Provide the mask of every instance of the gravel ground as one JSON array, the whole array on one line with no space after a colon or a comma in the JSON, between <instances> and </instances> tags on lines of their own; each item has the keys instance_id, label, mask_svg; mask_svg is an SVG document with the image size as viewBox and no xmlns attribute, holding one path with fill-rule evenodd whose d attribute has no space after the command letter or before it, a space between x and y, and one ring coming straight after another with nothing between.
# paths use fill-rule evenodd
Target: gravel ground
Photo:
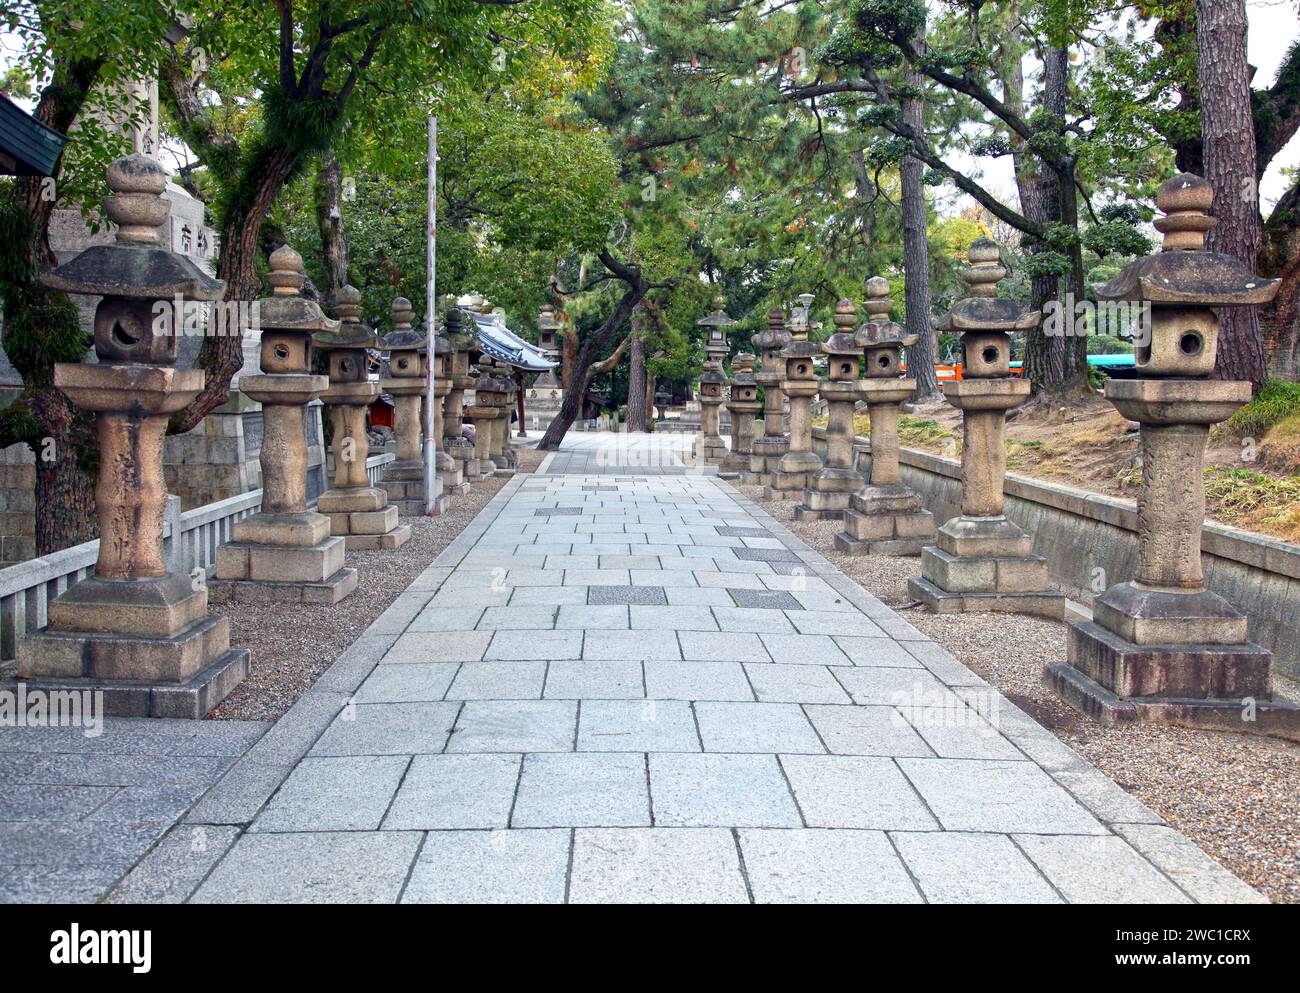
<instances>
[{"instance_id":1,"label":"gravel ground","mask_svg":"<svg viewBox=\"0 0 1300 993\"><path fill-rule=\"evenodd\" d=\"M741 485L740 489L864 588L903 613L912 624L985 679L997 686L1008 698L1198 844L1215 859L1278 903L1300 903L1300 746L1275 739L1159 726L1104 727L1069 709L1039 683L1044 663L1065 657L1065 625L1051 621L995 614L933 615L915 607L906 590L906 578L919 573L919 559L876 556L848 557L835 550L832 536L841 529L839 522L794 522L792 502L761 501L761 488Z\"/></svg>"},{"instance_id":2,"label":"gravel ground","mask_svg":"<svg viewBox=\"0 0 1300 993\"><path fill-rule=\"evenodd\" d=\"M252 672L209 717L214 719L270 721L280 718L350 644L357 638L465 527L505 484L503 477L475 480L468 495L451 500L449 513L435 518L411 517L401 519L412 526L412 538L397 551L350 551L345 564L359 570L359 587L340 603L329 607L276 604L211 604L211 612L231 618L231 644L252 650ZM547 453L522 448L518 453L518 472L533 472Z\"/></svg>"}]
</instances>

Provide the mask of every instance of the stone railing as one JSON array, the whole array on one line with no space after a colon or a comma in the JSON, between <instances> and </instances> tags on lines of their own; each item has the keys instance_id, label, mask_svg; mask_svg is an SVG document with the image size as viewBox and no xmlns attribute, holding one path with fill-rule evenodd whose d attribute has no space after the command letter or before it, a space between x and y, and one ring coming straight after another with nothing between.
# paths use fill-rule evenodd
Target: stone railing
<instances>
[{"instance_id":1,"label":"stone railing","mask_svg":"<svg viewBox=\"0 0 1300 993\"><path fill-rule=\"evenodd\" d=\"M1047 558L1053 583L1073 600L1090 606L1096 590L1132 578L1137 551L1137 515L1133 501L1009 473L1005 481L1006 515L1033 537L1035 551ZM1250 639L1274 651L1277 672L1293 680L1300 680L1300 613L1294 607L1300 600L1300 546L1222 524L1207 522L1202 529L1203 568L1208 586L1250 616ZM960 513L960 461L902 447L900 455L902 479L918 493L939 524ZM854 465L864 476L870 464L870 441L859 436L854 443ZM825 428L814 428L814 450L826 452Z\"/></svg>"},{"instance_id":2,"label":"stone railing","mask_svg":"<svg viewBox=\"0 0 1300 993\"><path fill-rule=\"evenodd\" d=\"M17 644L27 631L40 629L47 624L47 606L49 602L92 571L98 557L99 543L96 539L0 570L0 662L15 659ZM179 496L169 496L164 524L164 548L169 572L194 575L201 568L206 579L215 569L216 547L230 540L234 523L250 516L261 508L262 490L258 489L183 512ZM384 465L397 459L393 452L368 457L367 472L371 485L378 485Z\"/></svg>"}]
</instances>

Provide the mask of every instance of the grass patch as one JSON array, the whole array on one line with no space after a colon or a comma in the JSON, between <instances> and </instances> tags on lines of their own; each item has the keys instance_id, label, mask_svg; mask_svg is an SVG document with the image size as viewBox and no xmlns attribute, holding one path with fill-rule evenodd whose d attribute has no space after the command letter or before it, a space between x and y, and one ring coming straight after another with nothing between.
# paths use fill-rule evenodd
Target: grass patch
<instances>
[{"instance_id":1,"label":"grass patch","mask_svg":"<svg viewBox=\"0 0 1300 993\"><path fill-rule=\"evenodd\" d=\"M1272 427L1284 419L1300 413L1300 384L1280 381L1270 381L1250 402L1238 410L1224 425L1224 432L1239 437L1261 437Z\"/></svg>"},{"instance_id":2,"label":"grass patch","mask_svg":"<svg viewBox=\"0 0 1300 993\"><path fill-rule=\"evenodd\" d=\"M1215 516L1224 521L1258 529L1291 540L1300 537L1300 476L1279 478L1252 470L1221 467L1207 467L1205 471L1207 501L1213 503Z\"/></svg>"}]
</instances>

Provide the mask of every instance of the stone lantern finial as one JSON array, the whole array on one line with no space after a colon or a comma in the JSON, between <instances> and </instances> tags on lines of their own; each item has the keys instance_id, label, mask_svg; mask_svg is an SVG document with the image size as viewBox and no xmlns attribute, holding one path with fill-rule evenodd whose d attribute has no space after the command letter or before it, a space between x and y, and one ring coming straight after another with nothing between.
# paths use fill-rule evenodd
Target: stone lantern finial
<instances>
[{"instance_id":1,"label":"stone lantern finial","mask_svg":"<svg viewBox=\"0 0 1300 993\"><path fill-rule=\"evenodd\" d=\"M414 312L410 300L400 296L394 299L391 305L390 310L395 329L403 330L411 328L414 317Z\"/></svg>"},{"instance_id":2,"label":"stone lantern finial","mask_svg":"<svg viewBox=\"0 0 1300 993\"><path fill-rule=\"evenodd\" d=\"M273 289L273 296L298 296L305 281L304 261L301 255L287 244L283 244L272 253L269 259L271 270L267 278Z\"/></svg>"},{"instance_id":3,"label":"stone lantern finial","mask_svg":"<svg viewBox=\"0 0 1300 993\"><path fill-rule=\"evenodd\" d=\"M336 295L336 313L338 320L342 323L360 323L360 314L361 292L349 284L342 287Z\"/></svg>"},{"instance_id":4,"label":"stone lantern finial","mask_svg":"<svg viewBox=\"0 0 1300 993\"><path fill-rule=\"evenodd\" d=\"M1166 215L1155 220L1152 225L1164 235L1162 251L1203 251L1206 233L1218 222L1207 213L1213 203L1214 192L1210 183L1201 177L1188 173L1180 173L1161 185L1156 198L1157 207Z\"/></svg>"},{"instance_id":5,"label":"stone lantern finial","mask_svg":"<svg viewBox=\"0 0 1300 993\"><path fill-rule=\"evenodd\" d=\"M864 308L869 322L882 322L887 320L892 306L889 283L883 276L873 276L866 279Z\"/></svg>"},{"instance_id":6,"label":"stone lantern finial","mask_svg":"<svg viewBox=\"0 0 1300 993\"><path fill-rule=\"evenodd\" d=\"M852 332L857 319L857 311L852 301L846 298L838 301L834 312L833 321L838 332Z\"/></svg>"},{"instance_id":7,"label":"stone lantern finial","mask_svg":"<svg viewBox=\"0 0 1300 993\"><path fill-rule=\"evenodd\" d=\"M123 245L166 245L166 224L170 214L170 203L162 197L168 181L167 173L155 159L141 152L115 160L107 169L107 178L110 194L105 200L105 210L110 220L118 226L116 241Z\"/></svg>"},{"instance_id":8,"label":"stone lantern finial","mask_svg":"<svg viewBox=\"0 0 1300 993\"><path fill-rule=\"evenodd\" d=\"M1008 275L1009 270L1001 264L1001 249L997 243L986 237L980 237L969 247L967 255L969 265L962 272L962 279L969 285L969 297L992 298L997 297L997 284Z\"/></svg>"}]
</instances>

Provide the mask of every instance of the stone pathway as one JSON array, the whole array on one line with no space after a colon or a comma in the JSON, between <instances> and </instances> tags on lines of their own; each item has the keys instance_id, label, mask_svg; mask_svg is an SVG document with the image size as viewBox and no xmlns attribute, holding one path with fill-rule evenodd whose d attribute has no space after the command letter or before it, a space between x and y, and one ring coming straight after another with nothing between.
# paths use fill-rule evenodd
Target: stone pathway
<instances>
[{"instance_id":1,"label":"stone pathway","mask_svg":"<svg viewBox=\"0 0 1300 993\"><path fill-rule=\"evenodd\" d=\"M443 902L800 901L952 902L1251 901L1259 896L716 476L685 471L679 457L691 438L578 434L535 475L515 476L470 526L283 719L248 750L112 892L114 900Z\"/></svg>"}]
</instances>

